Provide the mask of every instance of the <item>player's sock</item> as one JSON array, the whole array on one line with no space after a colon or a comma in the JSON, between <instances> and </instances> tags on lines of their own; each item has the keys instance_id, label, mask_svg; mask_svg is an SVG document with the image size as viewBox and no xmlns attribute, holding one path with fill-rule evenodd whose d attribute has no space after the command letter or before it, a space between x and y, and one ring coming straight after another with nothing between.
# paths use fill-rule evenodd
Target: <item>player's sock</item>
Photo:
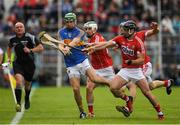
<instances>
[{"instance_id":1,"label":"player's sock","mask_svg":"<svg viewBox=\"0 0 180 125\"><path fill-rule=\"evenodd\" d=\"M22 90L20 88L16 88L15 91L16 99L18 104L20 105L21 104L21 100Z\"/></svg>"},{"instance_id":2,"label":"player's sock","mask_svg":"<svg viewBox=\"0 0 180 125\"><path fill-rule=\"evenodd\" d=\"M29 100L29 95L30 97L31 88L30 90L26 89L25 90L25 100Z\"/></svg>"},{"instance_id":3,"label":"player's sock","mask_svg":"<svg viewBox=\"0 0 180 125\"><path fill-rule=\"evenodd\" d=\"M126 101L126 107L128 107L130 113L132 113L133 109L133 97L132 96L128 96L128 101Z\"/></svg>"},{"instance_id":4,"label":"player's sock","mask_svg":"<svg viewBox=\"0 0 180 125\"><path fill-rule=\"evenodd\" d=\"M30 102L29 98L31 90L30 88L30 90L26 89L25 89L25 109L29 109L30 107Z\"/></svg>"},{"instance_id":5,"label":"player's sock","mask_svg":"<svg viewBox=\"0 0 180 125\"><path fill-rule=\"evenodd\" d=\"M169 87L171 84L171 80L164 80L165 85L164 83L164 85L165 87Z\"/></svg>"},{"instance_id":6,"label":"player's sock","mask_svg":"<svg viewBox=\"0 0 180 125\"><path fill-rule=\"evenodd\" d=\"M164 87L167 87L168 85L168 80L164 80Z\"/></svg>"},{"instance_id":7,"label":"player's sock","mask_svg":"<svg viewBox=\"0 0 180 125\"><path fill-rule=\"evenodd\" d=\"M159 104L154 107L157 112L161 112L161 109Z\"/></svg>"},{"instance_id":8,"label":"player's sock","mask_svg":"<svg viewBox=\"0 0 180 125\"><path fill-rule=\"evenodd\" d=\"M78 106L80 112L84 112L84 109L82 104Z\"/></svg>"},{"instance_id":9,"label":"player's sock","mask_svg":"<svg viewBox=\"0 0 180 125\"><path fill-rule=\"evenodd\" d=\"M159 103L158 105L157 105L154 107L158 114L158 119L163 120L164 119L164 115L162 111L161 110Z\"/></svg>"},{"instance_id":10,"label":"player's sock","mask_svg":"<svg viewBox=\"0 0 180 125\"><path fill-rule=\"evenodd\" d=\"M172 90L171 88L174 83L174 80L172 79L167 80L163 81L165 82L164 86L166 87L166 92L169 96L171 94Z\"/></svg>"},{"instance_id":11,"label":"player's sock","mask_svg":"<svg viewBox=\"0 0 180 125\"><path fill-rule=\"evenodd\" d=\"M127 102L128 100L129 102L129 96L125 95L121 98Z\"/></svg>"},{"instance_id":12,"label":"player's sock","mask_svg":"<svg viewBox=\"0 0 180 125\"><path fill-rule=\"evenodd\" d=\"M88 105L88 109L89 113L94 113L93 105Z\"/></svg>"}]
</instances>

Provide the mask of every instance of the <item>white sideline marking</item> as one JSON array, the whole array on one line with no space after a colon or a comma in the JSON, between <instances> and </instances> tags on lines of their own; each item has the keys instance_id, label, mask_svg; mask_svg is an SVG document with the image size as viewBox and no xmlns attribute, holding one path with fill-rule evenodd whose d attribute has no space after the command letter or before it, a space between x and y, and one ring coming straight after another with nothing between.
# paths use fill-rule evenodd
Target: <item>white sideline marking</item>
<instances>
[{"instance_id":1,"label":"white sideline marking","mask_svg":"<svg viewBox=\"0 0 180 125\"><path fill-rule=\"evenodd\" d=\"M21 112L17 112L13 119L12 120L10 124L11 125L17 125L20 121L23 116L25 110L24 109L24 101L21 105ZM32 96L33 95L36 88L32 88L32 89L30 96L30 100Z\"/></svg>"}]
</instances>

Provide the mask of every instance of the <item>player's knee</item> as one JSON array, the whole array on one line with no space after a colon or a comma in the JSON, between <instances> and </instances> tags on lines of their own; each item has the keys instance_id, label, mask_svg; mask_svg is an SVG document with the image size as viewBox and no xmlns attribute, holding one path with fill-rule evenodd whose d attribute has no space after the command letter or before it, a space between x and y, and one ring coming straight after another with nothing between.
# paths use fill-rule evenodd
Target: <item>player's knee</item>
<instances>
[{"instance_id":1,"label":"player's knee","mask_svg":"<svg viewBox=\"0 0 180 125\"><path fill-rule=\"evenodd\" d=\"M87 86L86 88L87 92L92 92L94 88L93 86Z\"/></svg>"},{"instance_id":2,"label":"player's knee","mask_svg":"<svg viewBox=\"0 0 180 125\"><path fill-rule=\"evenodd\" d=\"M151 92L150 90L145 90L147 91L143 91L143 93L146 97L150 96Z\"/></svg>"},{"instance_id":3,"label":"player's knee","mask_svg":"<svg viewBox=\"0 0 180 125\"><path fill-rule=\"evenodd\" d=\"M21 89L22 87L22 83L20 83L16 82L16 89Z\"/></svg>"},{"instance_id":4,"label":"player's knee","mask_svg":"<svg viewBox=\"0 0 180 125\"><path fill-rule=\"evenodd\" d=\"M118 90L112 86L110 86L110 90L114 96L115 97L119 97L118 92Z\"/></svg>"},{"instance_id":5,"label":"player's knee","mask_svg":"<svg viewBox=\"0 0 180 125\"><path fill-rule=\"evenodd\" d=\"M94 76L89 76L89 78L93 83L97 83L97 78Z\"/></svg>"},{"instance_id":6,"label":"player's knee","mask_svg":"<svg viewBox=\"0 0 180 125\"><path fill-rule=\"evenodd\" d=\"M73 87L73 91L76 93L80 92L80 87Z\"/></svg>"}]
</instances>

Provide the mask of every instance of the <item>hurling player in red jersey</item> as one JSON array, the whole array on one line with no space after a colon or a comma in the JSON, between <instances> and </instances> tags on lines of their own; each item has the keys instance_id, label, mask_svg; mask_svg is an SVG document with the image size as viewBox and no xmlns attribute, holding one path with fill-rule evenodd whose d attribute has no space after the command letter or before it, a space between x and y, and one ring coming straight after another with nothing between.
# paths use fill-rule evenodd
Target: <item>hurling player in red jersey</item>
<instances>
[{"instance_id":1,"label":"hurling player in red jersey","mask_svg":"<svg viewBox=\"0 0 180 125\"><path fill-rule=\"evenodd\" d=\"M108 79L112 79L115 75L113 67L113 61L109 54L108 53L108 49L102 49L89 55L89 59L91 64L96 71L96 74L100 76L102 76ZM84 24L84 29L86 33L86 35L88 39L88 43L92 44L95 43L100 42L104 42L106 41L103 36L99 33L97 31L98 27L96 22L94 21L88 21L88 22ZM93 104L94 102L93 91L97 86L97 84L94 84L88 77L87 79L87 89L86 98L88 106L88 117L92 118L92 117L96 116L94 114Z\"/></svg>"},{"instance_id":2,"label":"hurling player in red jersey","mask_svg":"<svg viewBox=\"0 0 180 125\"><path fill-rule=\"evenodd\" d=\"M115 96L119 94L119 90L130 81L131 81L137 85L145 96L150 102L156 110L158 114L158 118L160 119L164 119L164 116L161 110L160 105L153 94L152 93L150 89L147 81L143 73L142 69L145 59L146 52L143 40L142 40L140 35L136 33L136 24L132 21L126 21L122 28L123 28L124 32L121 36L118 36L107 42L100 43L92 47L83 50L91 53L95 51L110 47L118 46L121 52L122 64L122 68L110 82L110 88L112 92ZM132 107L133 99L132 99L130 104L126 106L118 106L116 107L118 111L122 112L124 115L128 117L132 111Z\"/></svg>"},{"instance_id":3,"label":"hurling player in red jersey","mask_svg":"<svg viewBox=\"0 0 180 125\"><path fill-rule=\"evenodd\" d=\"M144 74L146 77L149 84L149 86L151 90L161 87L164 87L162 86L166 87L166 92L169 96L171 94L172 90L171 88L174 83L174 80L170 79L168 80L164 80L162 81L158 80L152 81L152 79L150 75L152 74L152 65L150 61L151 60L149 56L146 53L145 61L143 66L143 70ZM158 33L159 31L158 24L156 22L152 22L151 25L151 29L149 30L144 30L138 33L142 34L141 35L144 42L145 40L146 39L144 38L149 37Z\"/></svg>"},{"instance_id":4,"label":"hurling player in red jersey","mask_svg":"<svg viewBox=\"0 0 180 125\"><path fill-rule=\"evenodd\" d=\"M148 84L151 90L161 87L166 87L166 92L169 96L171 94L172 90L171 88L174 83L174 80L170 79L168 80L164 80L162 81L158 80L152 81L151 75L152 73L152 65L150 61L151 60L149 56L146 53L145 58L145 59L143 67L143 72L149 84ZM135 33L140 36L138 37L144 42L146 37L149 37L158 33L159 31L158 24L156 22L152 22L151 25L151 29L147 30L143 30ZM135 97L136 93L136 89L133 89L133 92L131 92L131 96ZM122 30L121 31L122 35L127 32L123 30L123 28L121 28ZM125 24L126 23L122 23L122 25ZM122 26L120 26L122 27L124 26ZM134 83L133 85L135 85Z\"/></svg>"}]
</instances>

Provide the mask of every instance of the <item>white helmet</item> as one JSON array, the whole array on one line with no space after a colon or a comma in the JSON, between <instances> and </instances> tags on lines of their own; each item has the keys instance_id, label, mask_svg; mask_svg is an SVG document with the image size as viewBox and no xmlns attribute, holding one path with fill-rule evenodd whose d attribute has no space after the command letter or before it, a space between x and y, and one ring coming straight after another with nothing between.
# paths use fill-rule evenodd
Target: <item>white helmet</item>
<instances>
[{"instance_id":1,"label":"white helmet","mask_svg":"<svg viewBox=\"0 0 180 125\"><path fill-rule=\"evenodd\" d=\"M89 28L93 28L92 29L97 31L98 27L96 22L94 21L89 21L84 24L84 28L91 27Z\"/></svg>"}]
</instances>

